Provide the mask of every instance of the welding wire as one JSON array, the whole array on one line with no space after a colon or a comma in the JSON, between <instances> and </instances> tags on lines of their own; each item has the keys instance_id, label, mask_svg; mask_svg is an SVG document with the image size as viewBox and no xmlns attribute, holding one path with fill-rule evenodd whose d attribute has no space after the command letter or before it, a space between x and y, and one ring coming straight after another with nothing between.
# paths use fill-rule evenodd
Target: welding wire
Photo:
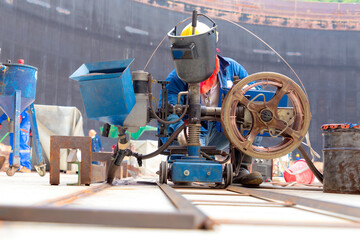
<instances>
[{"instance_id":1,"label":"welding wire","mask_svg":"<svg viewBox=\"0 0 360 240\"><path fill-rule=\"evenodd\" d=\"M239 24L236 23L232 21L222 17L217 17L220 19L228 22L233 24L238 27L244 30L249 33L260 41L264 44L276 54L291 70L297 78L299 81L308 99L308 95L304 86L301 80L295 71L285 59L275 50L267 43L262 39L254 33L248 29ZM164 37L157 46L147 62L144 68L144 72L145 71L152 58L165 39L167 35L164 36ZM188 20L192 18L190 17L189 17L178 23L175 27L179 26L179 25Z\"/></svg>"},{"instance_id":2,"label":"welding wire","mask_svg":"<svg viewBox=\"0 0 360 240\"><path fill-rule=\"evenodd\" d=\"M285 59L275 50L267 43L262 39L254 33L248 29L244 27L243 26L225 18L221 17L218 18L225 21L226 21L233 24L238 27L244 30L249 33L260 41L264 44L276 54L291 70L295 75L299 81L303 89L303 90L307 97L308 99L308 95L304 86L301 80L295 71Z\"/></svg>"},{"instance_id":3,"label":"welding wire","mask_svg":"<svg viewBox=\"0 0 360 240\"><path fill-rule=\"evenodd\" d=\"M162 44L165 39L166 39L167 35L167 33L157 46L149 58L144 68L144 72L145 71L148 65L152 59L153 55L154 56L158 49ZM192 18L190 17L187 18L178 23L175 27L175 28L186 21Z\"/></svg>"},{"instance_id":4,"label":"welding wire","mask_svg":"<svg viewBox=\"0 0 360 240\"><path fill-rule=\"evenodd\" d=\"M308 147L312 156L312 161L314 161L315 157L319 159L321 159L320 155L312 148L309 135L309 132L307 132L307 134L305 136L306 143L304 142L301 143Z\"/></svg>"}]
</instances>

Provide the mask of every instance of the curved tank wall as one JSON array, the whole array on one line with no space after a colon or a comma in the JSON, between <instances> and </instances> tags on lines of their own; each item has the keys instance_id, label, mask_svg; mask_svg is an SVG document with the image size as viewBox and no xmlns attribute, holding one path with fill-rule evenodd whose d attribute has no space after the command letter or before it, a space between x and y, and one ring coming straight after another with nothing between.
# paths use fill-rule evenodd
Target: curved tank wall
<instances>
[{"instance_id":1,"label":"curved tank wall","mask_svg":"<svg viewBox=\"0 0 360 240\"><path fill-rule=\"evenodd\" d=\"M72 1L58 0L0 0L0 46L2 50L0 61L23 58L26 64L33 65L39 69L38 76L36 103L41 104L72 106L78 107L83 114L85 131L91 128L98 129L101 123L87 119L77 83L68 78L82 63L87 62L135 58L135 62L130 66L131 70L143 69L149 57L156 46L171 28L181 20L191 15L187 13L127 0L99 0L95 1L83 0ZM243 25L264 39L288 61L302 79L310 99L312 118L310 129L312 143L317 151L321 153L322 141L320 126L325 123L346 122L359 122L360 96L360 32L354 31L314 30L257 25L243 23ZM222 55L231 57L240 62L250 74L261 71L272 71L282 73L294 79L296 78L285 65L261 43L249 34L222 20L216 20L219 26L219 48ZM156 54L147 69L156 79L163 80L173 67L167 39ZM173 1L157 1L169 3Z\"/></svg>"}]
</instances>

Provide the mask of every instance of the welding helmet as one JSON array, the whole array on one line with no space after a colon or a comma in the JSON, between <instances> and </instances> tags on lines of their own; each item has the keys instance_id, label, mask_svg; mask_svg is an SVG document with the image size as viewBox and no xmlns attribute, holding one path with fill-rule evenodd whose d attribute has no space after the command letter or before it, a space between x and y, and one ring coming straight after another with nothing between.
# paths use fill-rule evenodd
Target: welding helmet
<instances>
[{"instance_id":1,"label":"welding helmet","mask_svg":"<svg viewBox=\"0 0 360 240\"><path fill-rule=\"evenodd\" d=\"M201 22L197 21L197 24L195 28L195 35L197 34L201 34L209 31L210 29L211 28L207 25ZM180 35L181 36L188 36L192 35L192 29L193 31L192 23L189 23L182 31ZM218 40L218 33L216 30L216 43Z\"/></svg>"}]
</instances>

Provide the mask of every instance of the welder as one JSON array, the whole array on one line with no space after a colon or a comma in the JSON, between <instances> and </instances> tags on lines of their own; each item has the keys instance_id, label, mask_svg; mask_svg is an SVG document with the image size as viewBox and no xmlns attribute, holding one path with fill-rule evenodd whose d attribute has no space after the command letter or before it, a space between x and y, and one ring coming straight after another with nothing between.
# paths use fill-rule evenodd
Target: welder
<instances>
[{"instance_id":1,"label":"welder","mask_svg":"<svg viewBox=\"0 0 360 240\"><path fill-rule=\"evenodd\" d=\"M103 149L100 137L99 137L94 129L90 129L88 134L91 139L91 151L94 152L99 152L103 150Z\"/></svg>"},{"instance_id":2,"label":"welder","mask_svg":"<svg viewBox=\"0 0 360 240\"><path fill-rule=\"evenodd\" d=\"M209 107L222 107L222 102L230 88L232 88L234 76L237 76L242 79L248 76L247 72L243 66L242 66L233 59L216 55L216 65L213 74L206 80L200 83L201 105ZM252 162L252 157L244 154L234 148L235 152L235 158L234 169L240 165L238 173L234 178L233 182L249 186L256 186L262 183L263 181L262 175L258 172L249 173L248 169ZM200 141L202 146L216 146L217 149L224 149L229 146L229 142L222 130L221 123L214 121L201 122L201 136ZM178 77L175 69L167 76L166 81L171 82L167 85L168 95L168 102L171 104L176 105L179 92L188 91L188 85ZM207 32L210 28L205 24L198 21L194 33L199 34ZM168 125L168 134L170 135L185 122L182 120L176 123ZM191 23L185 27L181 33L181 36L187 36L192 35L193 31ZM180 145L186 145L186 139L183 130L178 136L178 141ZM179 118L179 116L175 114L170 114L167 119L169 121L173 121ZM259 145L262 137L256 137L253 145ZM182 96L180 104L184 105L186 96ZM160 100L160 108L161 106L162 92L161 91Z\"/></svg>"}]
</instances>

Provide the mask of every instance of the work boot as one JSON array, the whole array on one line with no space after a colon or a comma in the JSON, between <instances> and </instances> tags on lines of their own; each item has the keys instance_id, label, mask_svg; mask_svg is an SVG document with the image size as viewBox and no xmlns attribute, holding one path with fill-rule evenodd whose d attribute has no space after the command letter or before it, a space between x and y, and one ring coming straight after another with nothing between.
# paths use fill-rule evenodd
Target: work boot
<instances>
[{"instance_id":1,"label":"work boot","mask_svg":"<svg viewBox=\"0 0 360 240\"><path fill-rule=\"evenodd\" d=\"M233 183L237 183L241 184L245 186L254 187L259 186L263 181L262 174L258 172L254 172L250 173L249 172L246 168L240 168L239 174L233 178Z\"/></svg>"}]
</instances>

